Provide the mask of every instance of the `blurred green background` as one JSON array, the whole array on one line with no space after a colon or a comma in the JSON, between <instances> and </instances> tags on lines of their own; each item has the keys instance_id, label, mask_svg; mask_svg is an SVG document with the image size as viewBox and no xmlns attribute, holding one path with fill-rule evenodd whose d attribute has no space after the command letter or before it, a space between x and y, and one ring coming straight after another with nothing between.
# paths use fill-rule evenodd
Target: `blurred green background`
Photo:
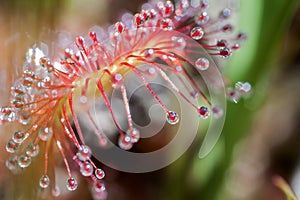
<instances>
[{"instance_id":1,"label":"blurred green background","mask_svg":"<svg viewBox=\"0 0 300 200\"><path fill-rule=\"evenodd\" d=\"M287 199L280 190L273 184L272 179L274 175L279 175L286 179L296 193L300 195L300 60L300 12L298 0L240 0L237 16L238 29L248 33L249 38L232 58L225 62L225 73L233 82L240 81L249 81L253 87L252 96L236 104L228 102L225 127L218 143L211 153L204 159L198 159L199 142L198 141L177 161L167 168L155 172L144 174L129 174L107 169L107 176L106 181L110 199L132 200L136 199L151 200L155 199L172 200L194 199L213 200L281 200ZM34 42L48 37L49 42L52 36L51 30L65 30L75 35L84 34L94 25L104 26L117 21L124 12L137 12L144 1L137 0L43 0L0 0L0 28L1 47L0 58L1 72L5 78L1 82L1 104L5 103L8 98L7 89L13 79L14 80L27 48ZM82 189L72 194L61 197L61 199L91 199L90 193ZM9 199L11 191L1 178L2 199ZM29 186L25 192L20 189L17 193L28 192Z\"/></svg>"}]
</instances>

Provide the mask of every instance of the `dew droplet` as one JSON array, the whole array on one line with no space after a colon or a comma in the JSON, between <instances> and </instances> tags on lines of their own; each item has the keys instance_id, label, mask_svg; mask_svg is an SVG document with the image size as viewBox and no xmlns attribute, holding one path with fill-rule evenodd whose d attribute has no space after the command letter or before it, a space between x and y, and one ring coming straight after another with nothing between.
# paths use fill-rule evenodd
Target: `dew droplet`
<instances>
[{"instance_id":1,"label":"dew droplet","mask_svg":"<svg viewBox=\"0 0 300 200\"><path fill-rule=\"evenodd\" d=\"M223 25L222 30L224 32L228 32L226 33L231 32L233 31L233 26L230 24L228 24L224 26Z\"/></svg>"},{"instance_id":2,"label":"dew droplet","mask_svg":"<svg viewBox=\"0 0 300 200\"><path fill-rule=\"evenodd\" d=\"M242 83L244 82L238 82L235 84L235 88L240 92L246 94L244 93L249 93L251 90L251 84L248 82Z\"/></svg>"},{"instance_id":3,"label":"dew droplet","mask_svg":"<svg viewBox=\"0 0 300 200\"><path fill-rule=\"evenodd\" d=\"M125 24L122 22L118 22L116 23L115 23L114 27L114 31L118 33L121 33L125 31Z\"/></svg>"},{"instance_id":4,"label":"dew droplet","mask_svg":"<svg viewBox=\"0 0 300 200\"><path fill-rule=\"evenodd\" d=\"M177 124L179 121L179 117L177 113L173 111L169 111L167 114L166 119L167 117L167 122L172 125Z\"/></svg>"},{"instance_id":5,"label":"dew droplet","mask_svg":"<svg viewBox=\"0 0 300 200\"><path fill-rule=\"evenodd\" d=\"M99 41L97 40L97 36L96 32L92 31L89 32L89 37L95 42Z\"/></svg>"},{"instance_id":6,"label":"dew droplet","mask_svg":"<svg viewBox=\"0 0 300 200\"><path fill-rule=\"evenodd\" d=\"M39 147L38 145L30 144L27 146L26 153L26 155L32 157L36 157L38 155L39 151Z\"/></svg>"},{"instance_id":7,"label":"dew droplet","mask_svg":"<svg viewBox=\"0 0 300 200\"><path fill-rule=\"evenodd\" d=\"M240 99L240 95L241 96L239 92L237 90L230 87L228 89L227 87L226 93L229 99L235 103L238 103Z\"/></svg>"},{"instance_id":8,"label":"dew droplet","mask_svg":"<svg viewBox=\"0 0 300 200\"><path fill-rule=\"evenodd\" d=\"M202 58L197 59L195 63L196 68L199 70L203 71L208 69L209 68L209 64L210 64L208 59L204 57L200 57Z\"/></svg>"},{"instance_id":9,"label":"dew droplet","mask_svg":"<svg viewBox=\"0 0 300 200\"><path fill-rule=\"evenodd\" d=\"M52 135L53 131L51 127L44 127L40 129L39 132L39 138L43 141L48 141L49 139Z\"/></svg>"},{"instance_id":10,"label":"dew droplet","mask_svg":"<svg viewBox=\"0 0 300 200\"><path fill-rule=\"evenodd\" d=\"M47 188L50 184L50 180L48 176L49 175L44 175L40 178L39 183L40 187L43 188Z\"/></svg>"},{"instance_id":11,"label":"dew droplet","mask_svg":"<svg viewBox=\"0 0 300 200\"><path fill-rule=\"evenodd\" d=\"M181 72L182 70L182 66L178 65L179 66L175 66L175 71L177 72Z\"/></svg>"},{"instance_id":12,"label":"dew droplet","mask_svg":"<svg viewBox=\"0 0 300 200\"><path fill-rule=\"evenodd\" d=\"M234 50L238 50L240 48L240 44L236 43L234 44L233 44L231 48Z\"/></svg>"},{"instance_id":13,"label":"dew droplet","mask_svg":"<svg viewBox=\"0 0 300 200\"><path fill-rule=\"evenodd\" d=\"M157 11L154 9L150 9L149 13L150 19L152 19L156 18L157 14Z\"/></svg>"},{"instance_id":14,"label":"dew droplet","mask_svg":"<svg viewBox=\"0 0 300 200\"><path fill-rule=\"evenodd\" d=\"M1 107L1 113L0 117L1 121L6 121L11 122L16 120L17 118L16 109L5 106L3 107Z\"/></svg>"},{"instance_id":15,"label":"dew droplet","mask_svg":"<svg viewBox=\"0 0 300 200\"><path fill-rule=\"evenodd\" d=\"M25 93L24 92L26 91L24 87L21 85L17 85L12 87L11 88L11 94L12 98L18 98L23 97Z\"/></svg>"},{"instance_id":16,"label":"dew droplet","mask_svg":"<svg viewBox=\"0 0 300 200\"><path fill-rule=\"evenodd\" d=\"M142 54L144 58L148 61L153 61L155 58L155 53L154 49L150 48L146 48L148 49L143 50Z\"/></svg>"},{"instance_id":17,"label":"dew droplet","mask_svg":"<svg viewBox=\"0 0 300 200\"><path fill-rule=\"evenodd\" d=\"M130 136L126 135L120 135L118 140L118 144L120 148L124 150L128 150L132 148L133 144L132 144Z\"/></svg>"},{"instance_id":18,"label":"dew droplet","mask_svg":"<svg viewBox=\"0 0 300 200\"><path fill-rule=\"evenodd\" d=\"M23 80L23 85L28 88L32 86L34 80L30 77L25 77Z\"/></svg>"},{"instance_id":19,"label":"dew droplet","mask_svg":"<svg viewBox=\"0 0 300 200\"><path fill-rule=\"evenodd\" d=\"M163 12L163 17L170 17L174 11L174 4L170 1L166 1L163 7L162 14Z\"/></svg>"},{"instance_id":20,"label":"dew droplet","mask_svg":"<svg viewBox=\"0 0 300 200\"><path fill-rule=\"evenodd\" d=\"M160 23L160 28L162 28L164 30L173 30L173 23L171 19L167 18L163 19L162 19Z\"/></svg>"},{"instance_id":21,"label":"dew droplet","mask_svg":"<svg viewBox=\"0 0 300 200\"><path fill-rule=\"evenodd\" d=\"M81 145L80 149L79 150L76 155L77 155L78 159L82 161L86 161L86 160L90 159L90 158L92 154L92 152L90 148L86 145Z\"/></svg>"},{"instance_id":22,"label":"dew droplet","mask_svg":"<svg viewBox=\"0 0 300 200\"><path fill-rule=\"evenodd\" d=\"M23 125L28 125L30 122L31 118L29 113L27 112L22 112L20 115L19 119L19 123Z\"/></svg>"},{"instance_id":23,"label":"dew droplet","mask_svg":"<svg viewBox=\"0 0 300 200\"><path fill-rule=\"evenodd\" d=\"M191 30L190 35L193 39L198 40L202 39L204 35L204 31L202 27L195 27Z\"/></svg>"},{"instance_id":24,"label":"dew droplet","mask_svg":"<svg viewBox=\"0 0 300 200\"><path fill-rule=\"evenodd\" d=\"M156 69L153 67L149 67L146 72L147 72L148 75L153 76L156 74Z\"/></svg>"},{"instance_id":25,"label":"dew droplet","mask_svg":"<svg viewBox=\"0 0 300 200\"><path fill-rule=\"evenodd\" d=\"M6 151L9 153L14 153L18 150L19 144L14 142L13 140L9 140L6 144Z\"/></svg>"},{"instance_id":26,"label":"dew droplet","mask_svg":"<svg viewBox=\"0 0 300 200\"><path fill-rule=\"evenodd\" d=\"M123 77L121 74L117 73L118 74L114 74L111 78L112 78L111 82L112 80L112 86L113 88L117 88L121 85Z\"/></svg>"},{"instance_id":27,"label":"dew droplet","mask_svg":"<svg viewBox=\"0 0 300 200\"><path fill-rule=\"evenodd\" d=\"M228 45L228 44L227 40L221 39L222 40L218 40L216 46L221 48L229 46Z\"/></svg>"},{"instance_id":28,"label":"dew droplet","mask_svg":"<svg viewBox=\"0 0 300 200\"><path fill-rule=\"evenodd\" d=\"M130 142L133 143L137 143L139 141L140 137L140 131L138 129L134 128L127 130L126 134L130 137Z\"/></svg>"},{"instance_id":29,"label":"dew droplet","mask_svg":"<svg viewBox=\"0 0 300 200\"><path fill-rule=\"evenodd\" d=\"M90 176L92 175L94 170L92 164L90 162L86 161L85 160L82 164L81 162L80 171L82 175L88 177L86 176Z\"/></svg>"},{"instance_id":30,"label":"dew droplet","mask_svg":"<svg viewBox=\"0 0 300 200\"><path fill-rule=\"evenodd\" d=\"M15 109L20 110L22 109L25 103L23 101L14 99L13 101L12 99L12 104Z\"/></svg>"},{"instance_id":31,"label":"dew droplet","mask_svg":"<svg viewBox=\"0 0 300 200\"><path fill-rule=\"evenodd\" d=\"M209 117L210 113L208 108L204 106L202 106L198 108L199 117L203 119L207 119Z\"/></svg>"},{"instance_id":32,"label":"dew droplet","mask_svg":"<svg viewBox=\"0 0 300 200\"><path fill-rule=\"evenodd\" d=\"M198 25L202 25L206 24L209 20L209 16L208 16L207 12L201 12L199 15L195 16L195 21Z\"/></svg>"},{"instance_id":33,"label":"dew droplet","mask_svg":"<svg viewBox=\"0 0 300 200\"><path fill-rule=\"evenodd\" d=\"M75 181L77 180L73 178L69 178L67 181L67 182L66 186L69 191L75 191L77 189L78 185L77 181Z\"/></svg>"},{"instance_id":34,"label":"dew droplet","mask_svg":"<svg viewBox=\"0 0 300 200\"><path fill-rule=\"evenodd\" d=\"M226 47L224 48L223 48L220 50L219 54L221 57L226 58L230 57L232 53L230 49Z\"/></svg>"},{"instance_id":35,"label":"dew droplet","mask_svg":"<svg viewBox=\"0 0 300 200\"><path fill-rule=\"evenodd\" d=\"M18 157L16 156L11 156L13 157L9 157L6 161L5 164L8 169L12 171L17 169L18 167Z\"/></svg>"},{"instance_id":36,"label":"dew droplet","mask_svg":"<svg viewBox=\"0 0 300 200\"><path fill-rule=\"evenodd\" d=\"M23 78L28 77L32 78L33 80L35 77L35 73L32 71L27 69L23 71Z\"/></svg>"},{"instance_id":37,"label":"dew droplet","mask_svg":"<svg viewBox=\"0 0 300 200\"><path fill-rule=\"evenodd\" d=\"M223 116L224 114L224 113L223 109L218 106L214 105L213 105L211 109L213 114L213 117L217 119Z\"/></svg>"},{"instance_id":38,"label":"dew droplet","mask_svg":"<svg viewBox=\"0 0 300 200\"><path fill-rule=\"evenodd\" d=\"M231 13L231 10L228 8L224 8L220 13L219 17L222 18L226 19L226 18L230 17Z\"/></svg>"},{"instance_id":39,"label":"dew droplet","mask_svg":"<svg viewBox=\"0 0 300 200\"><path fill-rule=\"evenodd\" d=\"M54 89L51 91L51 97L53 98L57 98L58 96L58 90Z\"/></svg>"},{"instance_id":40,"label":"dew droplet","mask_svg":"<svg viewBox=\"0 0 300 200\"><path fill-rule=\"evenodd\" d=\"M79 37L76 37L75 43L79 49L80 50L82 50L85 44L85 39L81 36L77 36Z\"/></svg>"},{"instance_id":41,"label":"dew droplet","mask_svg":"<svg viewBox=\"0 0 300 200\"><path fill-rule=\"evenodd\" d=\"M106 190L105 185L103 182L99 181L95 181L94 184L94 188L96 192L102 192Z\"/></svg>"},{"instance_id":42,"label":"dew droplet","mask_svg":"<svg viewBox=\"0 0 300 200\"><path fill-rule=\"evenodd\" d=\"M18 159L18 163L21 168L24 168L28 167L31 163L31 157L30 157L26 155L21 155Z\"/></svg>"},{"instance_id":43,"label":"dew droplet","mask_svg":"<svg viewBox=\"0 0 300 200\"><path fill-rule=\"evenodd\" d=\"M242 32L238 34L236 38L238 40L246 40L247 38L247 34Z\"/></svg>"},{"instance_id":44,"label":"dew droplet","mask_svg":"<svg viewBox=\"0 0 300 200\"><path fill-rule=\"evenodd\" d=\"M143 25L144 21L144 17L139 13L138 13L134 15L134 24L137 26L135 27L139 27Z\"/></svg>"},{"instance_id":45,"label":"dew droplet","mask_svg":"<svg viewBox=\"0 0 300 200\"><path fill-rule=\"evenodd\" d=\"M105 173L102 169L98 168L95 170L95 176L99 179L103 179L105 177Z\"/></svg>"},{"instance_id":46,"label":"dew droplet","mask_svg":"<svg viewBox=\"0 0 300 200\"><path fill-rule=\"evenodd\" d=\"M182 11L187 9L190 5L188 0L180 0L179 5L180 10Z\"/></svg>"},{"instance_id":47,"label":"dew droplet","mask_svg":"<svg viewBox=\"0 0 300 200\"><path fill-rule=\"evenodd\" d=\"M184 38L180 37L172 36L171 38L173 45L176 50L183 50L186 46L186 42Z\"/></svg>"},{"instance_id":48,"label":"dew droplet","mask_svg":"<svg viewBox=\"0 0 300 200\"><path fill-rule=\"evenodd\" d=\"M15 143L21 144L29 135L30 134L19 131L17 131L13 134L12 139Z\"/></svg>"},{"instance_id":49,"label":"dew droplet","mask_svg":"<svg viewBox=\"0 0 300 200\"><path fill-rule=\"evenodd\" d=\"M201 0L200 3L200 7L201 9L205 9L208 8L209 4L209 1L207 0Z\"/></svg>"}]
</instances>

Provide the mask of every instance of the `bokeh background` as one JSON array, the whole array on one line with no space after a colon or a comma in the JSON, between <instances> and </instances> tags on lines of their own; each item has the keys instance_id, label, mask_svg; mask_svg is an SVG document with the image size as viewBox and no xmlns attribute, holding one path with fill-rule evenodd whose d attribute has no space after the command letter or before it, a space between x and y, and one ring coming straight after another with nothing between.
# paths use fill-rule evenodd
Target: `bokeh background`
<instances>
[{"instance_id":1,"label":"bokeh background","mask_svg":"<svg viewBox=\"0 0 300 200\"><path fill-rule=\"evenodd\" d=\"M253 92L250 97L236 104L229 102L226 117L226 123L221 137L218 143L211 153L205 159L199 159L197 154L201 141L197 140L185 154L177 161L167 168L154 172L143 174L132 174L115 171L106 167L106 183L109 195L108 199L132 200L137 199L151 200L155 199L168 200L198 199L211 200L282 200L287 198L274 184L274 176L278 175L284 178L300 198L300 64L300 12L298 0L236 0L238 8L236 18L238 29L247 32L249 37L241 49L230 59L221 63L223 69L226 75L232 82L241 81L249 81L253 87ZM139 0L0 0L0 93L0 102L2 106L7 103L10 85L19 74L26 51L32 44L43 42L51 47L53 39L61 32L73 36L86 34L90 28L96 25L105 27L116 21L126 12L137 12L145 1ZM11 127L1 127L0 174L0 199L33 199L31 182L25 187L15 186L34 176L33 172L18 178L11 176L4 166L5 158L4 145ZM82 187L72 194L64 193L57 199L92 199L87 187ZM38 197L44 199L52 199L52 197ZM213 1L212 6L218 1Z\"/></svg>"}]
</instances>

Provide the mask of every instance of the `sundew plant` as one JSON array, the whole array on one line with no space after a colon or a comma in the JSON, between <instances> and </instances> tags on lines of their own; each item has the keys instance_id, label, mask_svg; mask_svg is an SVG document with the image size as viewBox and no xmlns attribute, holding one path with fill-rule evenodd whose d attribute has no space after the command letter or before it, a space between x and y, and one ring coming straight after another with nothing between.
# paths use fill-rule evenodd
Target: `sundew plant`
<instances>
[{"instance_id":1,"label":"sundew plant","mask_svg":"<svg viewBox=\"0 0 300 200\"><path fill-rule=\"evenodd\" d=\"M221 134L226 117L226 108L227 100L236 103L251 96L251 84L245 80L232 80L223 73L224 67L235 53L241 48L248 48L243 44L247 38L247 33L243 32L236 24L239 13L237 1L225 1L219 4L204 0L198 1L180 0L176 1L149 1L142 5L139 13L125 14L111 26L103 27L94 26L86 35L69 38L64 38L64 42L51 41L59 45L35 44L27 49L21 72L9 89L10 97L7 105L2 105L0 112L0 122L2 126L11 126L5 134L9 136L4 146L6 156L3 162L12 177L16 176L20 177L34 165L39 167L33 173L35 184L30 186L32 190L27 198L40 199L64 198L74 191L86 188L93 199L110 199L109 173L104 170L108 167L119 171L133 173L146 173L161 169L171 164L186 152L196 138L202 140L197 147L199 159L206 157L215 146ZM14 198L23 198L22 185ZM20 185L27 184L25 179Z\"/></svg>"}]
</instances>

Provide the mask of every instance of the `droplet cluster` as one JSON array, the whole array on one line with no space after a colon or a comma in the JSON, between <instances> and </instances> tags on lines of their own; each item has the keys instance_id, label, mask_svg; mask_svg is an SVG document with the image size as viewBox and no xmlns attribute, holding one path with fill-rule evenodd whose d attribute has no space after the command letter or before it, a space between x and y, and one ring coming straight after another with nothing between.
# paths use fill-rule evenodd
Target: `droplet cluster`
<instances>
[{"instance_id":1,"label":"droplet cluster","mask_svg":"<svg viewBox=\"0 0 300 200\"><path fill-rule=\"evenodd\" d=\"M170 1L162 1L147 4L147 8L129 17L122 16L122 20L112 25L108 32L92 31L86 36L79 36L75 38L73 44L64 49L60 56L54 57L46 54L43 48L33 47L28 50L20 78L16 80L10 90L10 100L9 105L0 108L0 124L18 122L22 128L11 133L11 138L6 142L5 149L11 155L5 162L6 167L13 173L17 173L30 166L36 156L44 157L44 172L40 177L38 185L43 189L52 189L52 194L56 197L60 195L60 190L48 170L48 160L53 159L49 154L58 152L64 163L68 177L65 186L70 192L77 189L78 183L72 172L70 165L76 165L81 175L91 180L93 189L101 195L105 195L106 189L102 179L105 177L105 172L93 162L92 149L85 143L78 113L87 116L100 146L106 146L108 138L97 126L94 118L91 114L89 104L91 90L96 90L96 94L103 100L118 132L116 143L122 150L130 150L140 139L143 133L134 126L125 82L126 74L130 72L140 79L150 94L166 114L166 122L170 125L178 124L180 120L180 112L168 108L149 83L148 78L159 76L173 91L194 108L201 119L207 119L210 115L217 119L224 115L224 108L212 104L203 90L193 78L187 66L192 67L202 75L209 74L210 70L215 67L210 56L229 58L235 50L240 49L240 42L246 39L246 34L242 33L232 36L234 27L229 21L233 11L228 8L221 9L217 16L208 9L210 5L208 0L202 0L195 6L188 0L180 0L175 4ZM122 128L111 105L108 92L112 88L121 92L128 126L127 131ZM233 88L228 88L227 93L228 98L235 102L251 93L251 85L247 82L237 82ZM174 74L177 82L171 79L169 74ZM203 106L198 106L195 102L204 101ZM140 68L143 64L147 69ZM186 88L183 92L180 88Z\"/></svg>"},{"instance_id":2,"label":"droplet cluster","mask_svg":"<svg viewBox=\"0 0 300 200\"><path fill-rule=\"evenodd\" d=\"M251 88L252 88L250 83L246 82L237 82L234 88L231 87L227 88L227 97L232 101L236 103L238 103L241 98L244 97L248 97L251 92Z\"/></svg>"}]
</instances>

